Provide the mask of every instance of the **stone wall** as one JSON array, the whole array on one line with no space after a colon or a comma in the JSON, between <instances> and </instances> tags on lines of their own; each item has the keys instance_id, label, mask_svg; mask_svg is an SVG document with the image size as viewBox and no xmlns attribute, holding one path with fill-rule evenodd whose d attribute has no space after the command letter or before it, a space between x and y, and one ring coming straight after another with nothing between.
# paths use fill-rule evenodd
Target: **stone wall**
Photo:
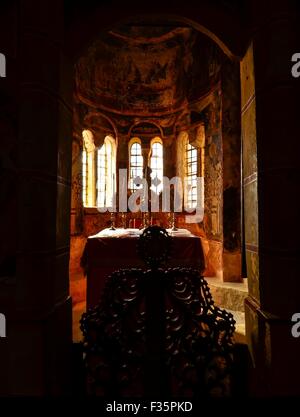
<instances>
[{"instance_id":1,"label":"stone wall","mask_svg":"<svg viewBox=\"0 0 300 417\"><path fill-rule=\"evenodd\" d=\"M242 282L241 265L242 265L241 252L241 169L241 122L240 114L241 110L240 93L240 70L238 62L231 61L224 56L221 69L222 97L222 133L223 155L223 235L224 239L223 258L223 281L231 281Z\"/></svg>"},{"instance_id":2,"label":"stone wall","mask_svg":"<svg viewBox=\"0 0 300 417\"><path fill-rule=\"evenodd\" d=\"M0 394L6 396L62 395L70 392L70 366L72 335L71 331L72 321L68 279L71 163L72 108L72 66L63 52L63 7L60 1L54 0L51 4L47 1L42 3L31 1L2 3L0 18L2 52L7 54L7 79L1 79L1 114L0 121L3 156L1 183L1 195L6 201L1 207L1 217L6 223L2 229L3 239L8 246L1 253L0 263L1 267L0 310L7 316L7 338L0 342L0 359L1 365Z\"/></svg>"},{"instance_id":3,"label":"stone wall","mask_svg":"<svg viewBox=\"0 0 300 417\"><path fill-rule=\"evenodd\" d=\"M239 110L239 81L228 60L224 61L227 65L222 74L224 80L213 88L210 94L192 105L192 110L184 122L181 116L180 121L183 127L192 133L194 129L192 121L196 119L196 124L201 120L205 125L204 164L205 190L205 213L203 222L199 224L186 224L184 215L177 215L178 226L189 229L195 234L201 237L206 258L205 276L223 278L224 255L223 244L224 226L226 233L226 254L232 255L231 259L226 258L226 279L233 281L241 280L240 269L240 176L240 135L239 124L236 119L236 114ZM81 198L80 184L81 154L79 149L80 143L80 121L84 123L82 116L78 115L74 117L73 157L72 204L72 241L72 247L77 252L75 257L71 251L70 267L71 279L76 270L77 277L80 272L78 261L78 252L83 251L85 240L88 236L96 233L103 228L109 225L109 215L103 215L92 209L83 209ZM164 165L165 175L171 177L176 174L176 135L163 136L164 150ZM129 134L119 133L118 138L118 147L117 156L119 168L128 168L128 142L130 138ZM169 222L165 213L159 213L155 215L155 223L168 227ZM116 130L121 121L120 114L116 119L110 115L111 124ZM126 124L130 119L135 127L140 118L125 116ZM223 218L224 213L223 202L224 194L228 205L225 207L226 223ZM82 108L75 106L74 114L78 114ZM226 175L223 177L223 164L226 168ZM91 110L84 111L85 119ZM128 215L128 228L130 217L137 217L132 215ZM224 116L222 112L222 105L226 111ZM144 133L141 129L140 136Z\"/></svg>"},{"instance_id":4,"label":"stone wall","mask_svg":"<svg viewBox=\"0 0 300 417\"><path fill-rule=\"evenodd\" d=\"M205 180L205 202L204 225L205 238L202 240L205 248L207 265L206 275L222 278L223 274L223 261L222 257L223 249L223 157L222 136L221 113L221 87L214 90L212 102L205 111L206 125L206 133L205 156L204 166L205 172L204 176Z\"/></svg>"}]
</instances>

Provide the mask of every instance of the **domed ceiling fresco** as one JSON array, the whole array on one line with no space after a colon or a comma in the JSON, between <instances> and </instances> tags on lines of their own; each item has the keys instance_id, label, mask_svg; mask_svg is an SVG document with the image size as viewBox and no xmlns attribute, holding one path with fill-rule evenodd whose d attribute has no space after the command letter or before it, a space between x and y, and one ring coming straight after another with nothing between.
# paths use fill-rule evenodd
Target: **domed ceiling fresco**
<instances>
[{"instance_id":1,"label":"domed ceiling fresco","mask_svg":"<svg viewBox=\"0 0 300 417\"><path fill-rule=\"evenodd\" d=\"M191 103L207 93L216 82L219 69L220 52L215 44L208 38L189 27L123 25L102 35L88 50L85 56L80 59L76 67L76 98L80 102L106 112L119 113L132 116L157 116L182 111Z\"/></svg>"}]
</instances>

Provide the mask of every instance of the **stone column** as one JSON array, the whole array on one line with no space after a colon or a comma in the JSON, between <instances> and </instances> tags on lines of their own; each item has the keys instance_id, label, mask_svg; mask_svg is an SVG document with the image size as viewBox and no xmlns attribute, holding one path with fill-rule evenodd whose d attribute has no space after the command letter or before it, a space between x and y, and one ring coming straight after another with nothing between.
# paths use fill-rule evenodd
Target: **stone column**
<instances>
[{"instance_id":1,"label":"stone column","mask_svg":"<svg viewBox=\"0 0 300 417\"><path fill-rule=\"evenodd\" d=\"M168 138L163 141L163 150L164 172L164 176L168 177L170 179L176 176L176 141L176 137Z\"/></svg>"},{"instance_id":2,"label":"stone column","mask_svg":"<svg viewBox=\"0 0 300 417\"><path fill-rule=\"evenodd\" d=\"M245 306L246 318L246 332L247 340L250 351L255 367L260 368L262 364L257 353L257 345L262 342L259 339L259 328L255 311L255 307L253 312L248 306L249 302L252 305L258 305L260 299L259 290L259 262L258 229L258 211L257 178L257 155L256 132L256 104L253 53L253 45L251 44L246 54L241 63L240 69L241 75L241 110L242 132L243 172L243 181L245 236L244 235L249 295Z\"/></svg>"},{"instance_id":3,"label":"stone column","mask_svg":"<svg viewBox=\"0 0 300 417\"><path fill-rule=\"evenodd\" d=\"M253 64L250 49L242 64L242 86L244 169L245 210L247 265L249 281L249 296L246 301L246 329L249 346L253 357L257 376L255 387L263 395L300 395L299 381L300 367L299 358L300 340L291 336L291 315L299 311L300 301L299 264L299 255L300 209L298 196L300 191L299 185L300 172L299 168L300 136L299 113L300 80L291 76L291 55L299 50L299 12L292 1L271 3L253 2L256 19L256 30L253 42L255 85L254 89ZM257 143L257 165L255 154L255 131ZM256 198L258 188L258 201Z\"/></svg>"},{"instance_id":4,"label":"stone column","mask_svg":"<svg viewBox=\"0 0 300 417\"><path fill-rule=\"evenodd\" d=\"M0 247L0 313L6 316L6 337L0 337L0 367L1 371L0 386L0 396L9 396L11 392L10 382L11 376L11 362L16 347L11 339L15 308L15 302L17 281L16 272L16 257L17 233L18 227L16 223L17 215L17 200L18 174L17 167L18 125L17 121L18 107L18 94L16 86L18 85L18 62L17 58L18 50L18 22L17 17L18 7L14 1L1 6L0 25L1 53L5 56L6 66L6 77L0 77L0 135L1 139L0 154L0 228L1 232ZM17 370L15 369L14 377L17 378Z\"/></svg>"},{"instance_id":5,"label":"stone column","mask_svg":"<svg viewBox=\"0 0 300 417\"><path fill-rule=\"evenodd\" d=\"M117 149L117 167L120 169L125 169L129 170L129 153L128 144L129 140L127 136L127 135L118 134ZM126 173L129 175L129 172Z\"/></svg>"},{"instance_id":6,"label":"stone column","mask_svg":"<svg viewBox=\"0 0 300 417\"><path fill-rule=\"evenodd\" d=\"M142 146L143 166L144 172L148 165L148 162L150 166L149 152L150 154L150 147L151 140L147 137L141 137L142 145Z\"/></svg>"},{"instance_id":7,"label":"stone column","mask_svg":"<svg viewBox=\"0 0 300 417\"><path fill-rule=\"evenodd\" d=\"M128 181L130 172L129 171L130 167L129 166L129 155L128 142L129 140L127 135L121 134L119 132L117 142L117 152L116 157L117 165L116 180L117 188L116 186L117 192L117 200L116 198L117 206L117 210L119 213L120 209L119 204L120 200L119 196L120 190L120 182L119 169L127 170L126 189L127 194L126 199L128 206L128 193L129 195L128 186ZM125 204L125 200L122 199L121 204ZM125 192L125 186L122 182L121 188L124 187ZM125 223L129 224L129 220Z\"/></svg>"},{"instance_id":8,"label":"stone column","mask_svg":"<svg viewBox=\"0 0 300 417\"><path fill-rule=\"evenodd\" d=\"M205 198L204 203L205 207L204 218L204 222L205 237L202 241L206 247L205 251L206 257L207 267L205 272L206 276L216 277L222 279L223 275L223 169L222 146L221 102L221 92L219 88L213 93L212 102L207 108L205 112L206 121L205 144L204 174L205 182Z\"/></svg>"},{"instance_id":9,"label":"stone column","mask_svg":"<svg viewBox=\"0 0 300 417\"><path fill-rule=\"evenodd\" d=\"M241 269L241 134L240 111L240 76L239 63L230 61L227 57L224 57L221 73L222 91L222 132L223 154L223 281L242 282Z\"/></svg>"},{"instance_id":10,"label":"stone column","mask_svg":"<svg viewBox=\"0 0 300 417\"><path fill-rule=\"evenodd\" d=\"M9 329L9 336L7 340L9 357L5 358L8 369L8 379L7 384L10 395L51 395L68 393L70 386L70 366L72 335L71 301L69 296L68 267L69 260L71 155L72 131L72 68L63 53L63 2L59 0L38 2L31 0L19 3L15 15L18 19L16 66L19 70L18 79L13 86L18 88L19 112L14 114L15 122L18 128L18 168L16 232L17 246L15 291L11 301L11 313L7 325ZM8 71L8 78L13 75Z\"/></svg>"},{"instance_id":11,"label":"stone column","mask_svg":"<svg viewBox=\"0 0 300 417\"><path fill-rule=\"evenodd\" d=\"M72 149L72 181L71 204L71 236L74 236L82 234L83 228L83 209L82 186L82 149L83 151L82 137L79 133L73 132Z\"/></svg>"}]
</instances>

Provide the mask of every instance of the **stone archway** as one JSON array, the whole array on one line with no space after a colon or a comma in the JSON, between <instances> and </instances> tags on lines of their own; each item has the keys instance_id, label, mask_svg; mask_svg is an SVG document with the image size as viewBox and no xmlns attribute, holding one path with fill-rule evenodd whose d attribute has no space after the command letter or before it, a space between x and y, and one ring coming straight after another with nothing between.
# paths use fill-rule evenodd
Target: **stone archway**
<instances>
[{"instance_id":1,"label":"stone archway","mask_svg":"<svg viewBox=\"0 0 300 417\"><path fill-rule=\"evenodd\" d=\"M219 136L219 143L218 147L222 149L222 137L230 154L230 158L226 158L220 153L217 158L212 157L216 166L216 159L220 159L220 172L224 164L224 180L222 175L216 176L215 182L219 182L215 193L222 195L216 197L211 211L215 211L216 222L221 224L223 215L231 220L227 222L231 226L224 231L225 248L223 253L223 235L222 226L218 226L210 238L211 246L210 252L218 252L217 256L213 257L218 267L209 269L211 276L223 277L225 281L233 280L237 281L241 280L241 276L240 225L238 220L240 216L240 209L239 205L240 199L240 138L239 119L240 115L239 78L239 65L237 60L232 63L228 60L226 70L222 75L222 82L227 95L225 100L219 100L218 107L223 106L226 117L222 118L222 125L217 129L213 126L210 130L210 135L213 136L217 133ZM203 33L219 45L227 55L233 56L231 49L237 45L228 47L219 39L207 29L203 26L202 22L191 21L184 17L173 16L161 14L158 19L165 25L185 25L188 21L195 28ZM151 13L144 16L134 14L129 21L142 22L151 25L153 21L153 16ZM233 205L228 204L224 204L224 214L223 211L223 204L218 202L224 199L226 203L234 199L235 203L236 216L229 215ZM104 28L107 28L107 24L111 19L114 24L116 17L111 18L109 9L105 9L105 15L102 16L105 22ZM230 89L236 89L236 94L234 98L230 97ZM225 14L221 13L214 17L220 20L225 18ZM128 21L128 17L123 17L122 22ZM208 106L211 100L208 99L205 105ZM223 275L223 262L225 265ZM222 30L226 30L225 24ZM232 221L233 216L237 218ZM217 99L218 94L214 95ZM229 83L226 79L230 79Z\"/></svg>"},{"instance_id":2,"label":"stone archway","mask_svg":"<svg viewBox=\"0 0 300 417\"><path fill-rule=\"evenodd\" d=\"M1 282L1 307L7 318L7 336L0 355L2 373L7 378L1 378L0 389L4 395L52 395L70 392L71 315L68 282L72 115L73 63L100 30L105 30L130 15L144 15L148 12L169 14L169 7L155 1L148 3L135 1L126 3L126 11L115 1L91 9L88 2L34 1L27 2L6 2L0 15L2 51L7 60L7 78L1 78L1 88L8 100L2 104L2 117L9 128L16 143L18 159L17 193L12 205L17 204L16 221L11 223L10 236L16 236L19 248L11 247L15 265L9 284ZM245 181L245 198L248 202L248 263L253 279L247 304L247 333L252 355L260 377L255 390L261 394L299 394L299 343L290 335L290 316L299 309L298 244L300 207L295 197L299 192L299 125L298 120L299 80L291 78L290 58L299 48L299 11L295 2L281 1L272 3L272 7L260 1L247 1L250 24L253 31L253 61L249 49L243 61L242 88L244 96L242 108L243 140L245 147L248 139L253 159L244 163L244 169L249 171ZM238 10L226 10L225 2L204 2L192 5L178 1L172 3L172 14L184 17L210 31L236 58L245 56L249 38L246 26ZM252 200L257 205L258 223L251 219L251 214L257 211L251 204ZM251 76L255 73L255 95ZM259 191L259 200L255 199L257 186ZM283 143L288 137L288 147ZM253 137L254 125L257 133ZM256 175L256 155L258 171Z\"/></svg>"},{"instance_id":3,"label":"stone archway","mask_svg":"<svg viewBox=\"0 0 300 417\"><path fill-rule=\"evenodd\" d=\"M92 41L103 31L109 30L116 25L134 19L135 21L144 20L146 15L150 24L151 20L156 25L160 22L169 22L172 24L180 22L191 26L198 30L216 42L226 55L231 58L240 59L244 54L249 41L248 22L244 19L241 11L238 7L234 10L223 6L217 7L209 2L203 2L200 6L196 4L183 4L182 1L176 0L172 3L172 12L167 4L162 4L156 0L146 4L141 2L135 1L128 2L125 9L120 6L119 2L115 0L104 6L97 7L96 3L89 7L83 4L74 5L74 9L67 10L66 41L66 46L69 56L75 61L79 57ZM237 32L240 36L235 36ZM101 21L101 27L98 26Z\"/></svg>"},{"instance_id":4,"label":"stone archway","mask_svg":"<svg viewBox=\"0 0 300 417\"><path fill-rule=\"evenodd\" d=\"M297 351L299 347L290 336L290 316L298 309L300 292L297 268L298 245L297 239L300 222L298 218L299 206L294 200L295 187L298 191L295 179L299 177L298 157L299 153L299 127L297 114L299 90L299 82L290 75L290 58L298 47L299 31L297 22L299 11L293 2L278 2L270 8L256 1L249 2L254 12L251 16L251 26L255 28L252 45L248 45L250 38L240 16L234 14L230 17L220 9L205 3L199 7L184 5L180 2L175 3L172 9L174 16L181 15L217 42L236 58L243 58L241 65L243 160L243 176L244 186L246 254L249 284L249 295L246 304L247 338L258 376L254 390L262 395L286 393L299 394L298 376L300 371L297 359ZM90 19L92 30L97 31L97 25L91 23L103 18L106 28L123 19L120 13L106 6ZM143 10L142 4L127 8L128 15L144 15L149 10ZM71 46L76 26L76 18L70 26L68 42ZM81 44L81 49L93 38L92 33L87 33ZM285 136L289 138L289 147L283 150L282 140ZM284 103L284 109L280 106L274 107L273 102ZM76 57L76 51L70 46L70 55ZM285 276L289 277L288 286L282 282ZM169 11L162 7L158 9L167 15ZM289 206L289 216L285 215L285 206ZM155 3L151 3L151 11L155 12ZM278 229L278 224L286 226ZM291 236L291 230L297 231ZM270 139L274 145L270 147Z\"/></svg>"},{"instance_id":5,"label":"stone archway","mask_svg":"<svg viewBox=\"0 0 300 417\"><path fill-rule=\"evenodd\" d=\"M208 30L201 24L185 18L178 18L177 16L163 15L158 16L164 22L168 22L174 24L174 22L178 22L182 24L189 24L209 37L220 46L224 53L236 62L234 69L235 77L236 77L235 82L239 77L239 66L238 62L239 58L236 51L238 51L237 45L232 46L232 48L227 46L215 35ZM236 264L240 263L240 259L236 259L232 260L232 258L228 260L231 254L227 251L226 256L227 254L226 262L228 263L229 267L226 272L231 275L236 274L237 278L241 272L234 270ZM116 20L118 20L115 16L110 21L110 12L106 10L105 21L105 26L101 28L103 32L106 28L114 27ZM235 134L238 139L237 143L232 142L229 146L233 146L235 153L240 151L239 145L240 143L240 133L237 128ZM240 197L239 181L233 187L232 184L232 180L230 177L232 174L227 175L227 176L224 185L227 180L227 187L232 187L230 188L236 187L238 195ZM227 174L230 172L230 164L227 160ZM133 19L141 19L140 15L135 14ZM74 57L77 57L78 51L72 51ZM229 71L234 67L229 65L226 71ZM221 259L225 258L225 254L221 253ZM128 20L128 18L123 17L122 22ZM227 89L231 88L230 83L228 83ZM92 34L89 43L93 40ZM240 46L240 52L244 48ZM238 98L238 108L239 110L239 96ZM108 22L112 22L110 27ZM224 199L228 196L224 194ZM229 200L231 198L231 194L228 197ZM231 52L235 49L235 53ZM142 17L145 21L145 16ZM77 46L80 50L80 45ZM224 77L227 75L224 72ZM150 17L149 22L152 21ZM230 266L232 270L229 270ZM225 129L224 134L225 136Z\"/></svg>"},{"instance_id":6,"label":"stone archway","mask_svg":"<svg viewBox=\"0 0 300 417\"><path fill-rule=\"evenodd\" d=\"M96 10L88 10L88 5L73 11L67 10L64 18L62 0L33 3L37 14L32 14L32 4L23 2L18 11L12 6L0 18L11 22L11 16L21 16L20 20L15 18L9 30L14 40L17 33L21 33L21 41L16 54L16 44L8 44L4 51L9 58L9 67L14 81L20 90L17 96L9 84L7 89L15 101L21 96L20 117L18 121L19 138L18 146L20 175L18 193L19 209L17 217L18 221L15 232L18 237L17 279L7 296L9 331L7 351L13 356L14 362L5 361L4 371L9 377L9 381L3 389L3 393L38 395L67 393L70 387L71 319L71 305L68 286L70 189L71 171L72 95L73 65L76 58L99 31L99 22L104 22L100 29L108 28L124 17L124 11L117 7L113 2L100 7ZM199 7L176 2L171 6L174 16L185 15L179 21L190 23L217 42L226 53L237 58L243 56L248 38L241 17L204 3ZM150 6L140 2L127 8L125 17L160 11L160 17L165 13L172 20L166 7L152 2ZM17 77L17 68L22 66L22 73ZM40 150L37 158L36 149Z\"/></svg>"}]
</instances>

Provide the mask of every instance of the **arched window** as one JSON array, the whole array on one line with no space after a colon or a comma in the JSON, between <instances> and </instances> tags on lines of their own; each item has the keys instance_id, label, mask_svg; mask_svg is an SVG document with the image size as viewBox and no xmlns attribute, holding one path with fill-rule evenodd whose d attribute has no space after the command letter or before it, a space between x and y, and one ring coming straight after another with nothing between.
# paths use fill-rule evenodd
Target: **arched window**
<instances>
[{"instance_id":1,"label":"arched window","mask_svg":"<svg viewBox=\"0 0 300 417\"><path fill-rule=\"evenodd\" d=\"M137 177L143 178L143 160L141 142L138 138L134 138L130 141L129 146L129 165L130 169L129 182L129 189L133 192L139 188L141 187L139 186L134 183L134 179Z\"/></svg>"},{"instance_id":2,"label":"arched window","mask_svg":"<svg viewBox=\"0 0 300 417\"><path fill-rule=\"evenodd\" d=\"M160 182L160 184L151 186L151 189L157 193L161 192L163 188L163 182L162 184L163 178L163 146L161 141L160 138L154 138L154 139L151 144L151 150L150 167L152 171L151 176L152 181L156 179L157 178Z\"/></svg>"},{"instance_id":3,"label":"arched window","mask_svg":"<svg viewBox=\"0 0 300 417\"><path fill-rule=\"evenodd\" d=\"M93 207L95 204L95 147L93 133L89 130L85 130L82 132L83 140L82 165L82 189L83 205L86 207Z\"/></svg>"},{"instance_id":4,"label":"arched window","mask_svg":"<svg viewBox=\"0 0 300 417\"><path fill-rule=\"evenodd\" d=\"M176 165L177 163L176 175L179 176L184 184L184 197L185 207L188 209L196 209L198 203L204 202L204 182L198 182L198 187L202 187L197 190L197 178L200 177L204 178L205 150L205 127L203 123L197 127L196 138L194 137L191 145L188 131L182 131L178 134L176 148L177 156ZM197 201L199 195L201 201Z\"/></svg>"},{"instance_id":5,"label":"arched window","mask_svg":"<svg viewBox=\"0 0 300 417\"><path fill-rule=\"evenodd\" d=\"M103 145L97 151L97 207L113 207L113 198L116 188L116 162L115 147L115 143L114 139L110 136L106 136Z\"/></svg>"},{"instance_id":6,"label":"arched window","mask_svg":"<svg viewBox=\"0 0 300 417\"><path fill-rule=\"evenodd\" d=\"M84 147L82 154L82 197L83 205L86 206L88 205L88 192L87 181L88 171L87 156L87 152Z\"/></svg>"},{"instance_id":7,"label":"arched window","mask_svg":"<svg viewBox=\"0 0 300 417\"><path fill-rule=\"evenodd\" d=\"M113 203L113 195L116 189L116 146L114 138L111 136L106 136L103 144L100 148L96 148L92 132L88 130L83 130L83 137L84 143L82 155L82 193L83 205L86 207L99 207L104 208L112 207Z\"/></svg>"},{"instance_id":8,"label":"arched window","mask_svg":"<svg viewBox=\"0 0 300 417\"><path fill-rule=\"evenodd\" d=\"M186 198L186 208L196 208L197 204L197 190L198 158L197 149L189 143L187 141L185 148L186 159L185 157L186 165L186 180L188 187Z\"/></svg>"}]
</instances>

